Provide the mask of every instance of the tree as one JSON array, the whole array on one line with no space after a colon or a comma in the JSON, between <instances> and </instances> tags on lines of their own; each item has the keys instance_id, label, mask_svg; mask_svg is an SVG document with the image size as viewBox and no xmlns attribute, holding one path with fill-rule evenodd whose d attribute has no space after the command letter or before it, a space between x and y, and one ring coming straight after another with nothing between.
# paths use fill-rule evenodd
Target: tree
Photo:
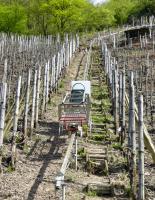
<instances>
[{"instance_id":1,"label":"tree","mask_svg":"<svg viewBox=\"0 0 155 200\"><path fill-rule=\"evenodd\" d=\"M84 24L85 18L84 9L86 8L87 4L88 3L84 0L76 0L78 1L70 0L58 0L60 1L55 0L51 0L49 3L49 12L51 15L51 23L52 27L51 28L55 31L53 32L58 32L63 34L65 32L75 32L82 27L83 22Z\"/></svg>"},{"instance_id":2,"label":"tree","mask_svg":"<svg viewBox=\"0 0 155 200\"><path fill-rule=\"evenodd\" d=\"M136 2L131 0L125 0L127 1L121 0L112 0L110 1L108 2L110 3L107 3L106 7L112 12L116 21L116 24L120 24L122 25L127 22L128 17L134 8L136 4Z\"/></svg>"},{"instance_id":3,"label":"tree","mask_svg":"<svg viewBox=\"0 0 155 200\"><path fill-rule=\"evenodd\" d=\"M127 22L131 21L132 17L137 18L144 15L150 15L155 14L155 0L110 0L105 3L94 6L91 2L91 0L25 0L0 0L0 31L8 32L12 32L32 34L44 34L42 35L57 34L58 32L62 35L67 32L75 32L96 31L94 30L101 31L106 27L113 26L118 24L121 25Z\"/></svg>"},{"instance_id":4,"label":"tree","mask_svg":"<svg viewBox=\"0 0 155 200\"><path fill-rule=\"evenodd\" d=\"M27 20L24 8L22 6L18 5L2 5L1 3L0 8L0 31L6 32L10 32L25 33L27 31L26 24L26 20Z\"/></svg>"},{"instance_id":5,"label":"tree","mask_svg":"<svg viewBox=\"0 0 155 200\"><path fill-rule=\"evenodd\" d=\"M134 8L130 14L129 18L133 17L132 16L136 18L140 18L142 16L148 16L155 15L155 0L143 0L139 1L137 0Z\"/></svg>"}]
</instances>

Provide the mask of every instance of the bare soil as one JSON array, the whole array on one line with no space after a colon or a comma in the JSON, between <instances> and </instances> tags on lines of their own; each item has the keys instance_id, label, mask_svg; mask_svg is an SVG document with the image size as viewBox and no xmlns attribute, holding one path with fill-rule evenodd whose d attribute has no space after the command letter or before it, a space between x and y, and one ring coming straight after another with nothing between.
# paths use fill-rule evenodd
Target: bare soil
<instances>
[{"instance_id":1,"label":"bare soil","mask_svg":"<svg viewBox=\"0 0 155 200\"><path fill-rule=\"evenodd\" d=\"M54 183L56 175L59 170L62 163L68 140L68 136L64 135L58 136L58 104L62 101L62 97L70 87L70 82L75 79L78 69L78 65L80 64L83 57L83 51L76 53L75 57L72 61L71 65L68 67L66 76L64 80L63 87L59 89L58 93L52 95L51 103L48 106L47 111L44 116L44 119L39 121L39 127L35 132L31 142L29 140L29 145L25 153L18 148L18 158L16 171L12 171L8 168L5 168L3 174L0 178L0 200L5 200L3 199L12 200L40 200L55 199L55 183Z\"/></svg>"}]
</instances>

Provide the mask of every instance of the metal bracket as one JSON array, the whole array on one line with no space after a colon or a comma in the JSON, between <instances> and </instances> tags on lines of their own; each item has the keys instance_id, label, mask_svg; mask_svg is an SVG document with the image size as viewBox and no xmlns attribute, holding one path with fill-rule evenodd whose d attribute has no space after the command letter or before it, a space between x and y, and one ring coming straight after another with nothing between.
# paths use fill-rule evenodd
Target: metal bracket
<instances>
[{"instance_id":1,"label":"metal bracket","mask_svg":"<svg viewBox=\"0 0 155 200\"><path fill-rule=\"evenodd\" d=\"M56 189L60 189L64 183L64 174L60 172L59 172L56 177L55 179L56 183L55 185Z\"/></svg>"}]
</instances>

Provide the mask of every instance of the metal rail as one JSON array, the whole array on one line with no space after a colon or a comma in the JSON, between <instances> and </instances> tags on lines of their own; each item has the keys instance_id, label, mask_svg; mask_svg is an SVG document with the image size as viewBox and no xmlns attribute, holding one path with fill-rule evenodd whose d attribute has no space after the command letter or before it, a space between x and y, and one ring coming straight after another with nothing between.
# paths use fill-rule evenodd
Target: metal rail
<instances>
[{"instance_id":1,"label":"metal rail","mask_svg":"<svg viewBox=\"0 0 155 200\"><path fill-rule=\"evenodd\" d=\"M62 185L64 182L64 176L66 172L67 167L69 162L70 156L71 158L71 154L73 147L73 146L75 139L76 135L74 132L71 136L71 138L67 149L63 163L60 170L57 175L55 181L56 179L56 188L59 189L60 189Z\"/></svg>"}]
</instances>

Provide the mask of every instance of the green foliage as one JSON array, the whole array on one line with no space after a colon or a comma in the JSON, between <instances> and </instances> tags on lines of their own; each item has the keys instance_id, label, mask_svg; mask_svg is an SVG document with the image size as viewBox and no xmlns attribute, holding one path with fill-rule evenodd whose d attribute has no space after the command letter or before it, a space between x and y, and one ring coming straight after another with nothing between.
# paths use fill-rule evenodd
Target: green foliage
<instances>
[{"instance_id":1,"label":"green foliage","mask_svg":"<svg viewBox=\"0 0 155 200\"><path fill-rule=\"evenodd\" d=\"M134 18L132 17L136 18L140 18L142 16L148 16L155 15L155 0L143 0L139 1L137 0L133 9L129 16L129 19Z\"/></svg>"},{"instance_id":2,"label":"green foliage","mask_svg":"<svg viewBox=\"0 0 155 200\"><path fill-rule=\"evenodd\" d=\"M109 111L110 107L111 109L111 104L110 99L103 99L101 102L101 104L102 110L107 111Z\"/></svg>"},{"instance_id":3,"label":"green foliage","mask_svg":"<svg viewBox=\"0 0 155 200\"><path fill-rule=\"evenodd\" d=\"M95 123L100 123L98 124L103 123L103 117L93 116L92 117L92 121Z\"/></svg>"},{"instance_id":4,"label":"green foliage","mask_svg":"<svg viewBox=\"0 0 155 200\"><path fill-rule=\"evenodd\" d=\"M6 171L9 173L11 173L15 171L15 169L10 165L8 166Z\"/></svg>"},{"instance_id":5,"label":"green foliage","mask_svg":"<svg viewBox=\"0 0 155 200\"><path fill-rule=\"evenodd\" d=\"M129 21L133 18L137 18L144 15L150 15L155 14L155 0L125 0L110 0L105 3L95 6L88 0L36 0L26 0L28 1L20 0L0 0L0 31L7 32L14 32L22 34L41 34L45 35L52 34L57 34L58 32L62 35L67 32L68 33L92 31L101 31L105 28L119 24L123 24Z\"/></svg>"},{"instance_id":6,"label":"green foliage","mask_svg":"<svg viewBox=\"0 0 155 200\"><path fill-rule=\"evenodd\" d=\"M127 196L128 197L132 197L132 191L130 186L128 185L129 186L125 187L125 192Z\"/></svg>"},{"instance_id":7,"label":"green foliage","mask_svg":"<svg viewBox=\"0 0 155 200\"><path fill-rule=\"evenodd\" d=\"M103 6L96 7L91 3L87 0L58 0L60 1L54 0L32 0L24 1L20 0L12 1L8 1L0 0L0 31L8 32L12 32L32 34L44 34L44 35L60 33L61 34L80 31L80 32L87 31L97 30L101 30L105 27L113 25L115 20L113 15L111 15L111 11Z\"/></svg>"},{"instance_id":8,"label":"green foliage","mask_svg":"<svg viewBox=\"0 0 155 200\"><path fill-rule=\"evenodd\" d=\"M86 124L82 126L82 129L84 133L84 136L87 137L88 135L88 126Z\"/></svg>"},{"instance_id":9,"label":"green foliage","mask_svg":"<svg viewBox=\"0 0 155 200\"><path fill-rule=\"evenodd\" d=\"M81 158L85 158L86 156L86 152L84 148L80 148L79 150L78 148L78 154Z\"/></svg>"},{"instance_id":10,"label":"green foliage","mask_svg":"<svg viewBox=\"0 0 155 200\"><path fill-rule=\"evenodd\" d=\"M111 115L109 114L105 114L107 115L99 116L92 116L93 122L96 123L100 124L111 123L113 119Z\"/></svg>"},{"instance_id":11,"label":"green foliage","mask_svg":"<svg viewBox=\"0 0 155 200\"><path fill-rule=\"evenodd\" d=\"M123 148L121 144L122 143L113 143L112 146L114 149L119 150L123 150Z\"/></svg>"},{"instance_id":12,"label":"green foliage","mask_svg":"<svg viewBox=\"0 0 155 200\"><path fill-rule=\"evenodd\" d=\"M113 14L116 21L116 24L121 24L121 25L127 22L130 22L132 18L138 19L142 16L148 16L155 15L155 0L125 0L127 1L121 0L110 0L106 5L106 6Z\"/></svg>"},{"instance_id":13,"label":"green foliage","mask_svg":"<svg viewBox=\"0 0 155 200\"><path fill-rule=\"evenodd\" d=\"M30 146L27 144L25 144L23 150L26 155L29 155L30 151Z\"/></svg>"},{"instance_id":14,"label":"green foliage","mask_svg":"<svg viewBox=\"0 0 155 200\"><path fill-rule=\"evenodd\" d=\"M0 5L0 31L7 32L25 33L26 31L26 21L27 19L24 8L22 6L18 5Z\"/></svg>"},{"instance_id":15,"label":"green foliage","mask_svg":"<svg viewBox=\"0 0 155 200\"><path fill-rule=\"evenodd\" d=\"M100 31L109 26L111 26L115 23L114 14L113 16L111 11L112 10L110 10L103 5L104 6L91 7L89 12L85 23L85 27L86 27L88 31L92 31L92 29L94 29Z\"/></svg>"},{"instance_id":16,"label":"green foliage","mask_svg":"<svg viewBox=\"0 0 155 200\"><path fill-rule=\"evenodd\" d=\"M106 135L100 134L96 134L92 135L91 139L97 141L101 141L105 140Z\"/></svg>"},{"instance_id":17,"label":"green foliage","mask_svg":"<svg viewBox=\"0 0 155 200\"><path fill-rule=\"evenodd\" d=\"M101 91L97 98L99 100L105 99L108 98L109 94L107 93L109 92Z\"/></svg>"},{"instance_id":18,"label":"green foliage","mask_svg":"<svg viewBox=\"0 0 155 200\"><path fill-rule=\"evenodd\" d=\"M121 24L121 25L125 23L126 23L126 22L128 18L128 17L132 11L135 5L135 1L129 0L123 1L125 0L112 0L107 4L107 8L109 8L113 14L116 21L116 24Z\"/></svg>"},{"instance_id":19,"label":"green foliage","mask_svg":"<svg viewBox=\"0 0 155 200\"><path fill-rule=\"evenodd\" d=\"M64 81L62 79L60 83L59 82L59 87L62 88L64 88Z\"/></svg>"},{"instance_id":20,"label":"green foliage","mask_svg":"<svg viewBox=\"0 0 155 200\"><path fill-rule=\"evenodd\" d=\"M53 27L56 33L57 32L62 33L67 32L71 32L69 31L75 32L78 28L79 30L84 20L84 12L83 12L86 5L86 2L82 0L76 0L78 1L70 0L64 0L56 1L58 0L53 0L49 2L49 8L48 6L49 11L52 15L51 20L51 24L55 25Z\"/></svg>"},{"instance_id":21,"label":"green foliage","mask_svg":"<svg viewBox=\"0 0 155 200\"><path fill-rule=\"evenodd\" d=\"M97 196L97 192L95 191L90 190L85 194L88 196L92 197L96 197Z\"/></svg>"},{"instance_id":22,"label":"green foliage","mask_svg":"<svg viewBox=\"0 0 155 200\"><path fill-rule=\"evenodd\" d=\"M75 182L76 178L72 175L68 175L70 176L66 176L66 181L69 182Z\"/></svg>"}]
</instances>

